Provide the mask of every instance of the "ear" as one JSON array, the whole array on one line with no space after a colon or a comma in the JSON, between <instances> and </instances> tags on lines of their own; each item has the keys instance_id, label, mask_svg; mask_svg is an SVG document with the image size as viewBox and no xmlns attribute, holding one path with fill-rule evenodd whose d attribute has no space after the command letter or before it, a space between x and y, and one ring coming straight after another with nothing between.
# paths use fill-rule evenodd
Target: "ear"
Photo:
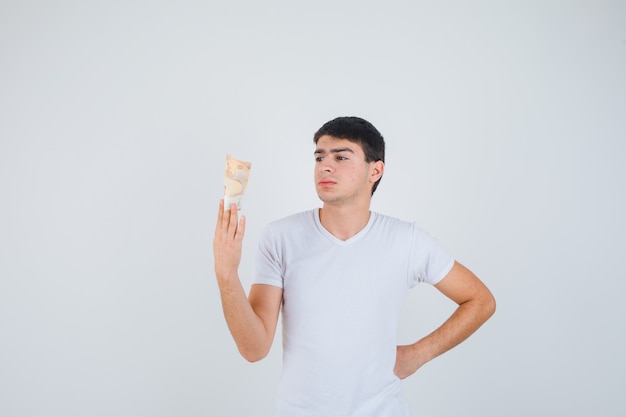
<instances>
[{"instance_id":1,"label":"ear","mask_svg":"<svg viewBox=\"0 0 626 417\"><path fill-rule=\"evenodd\" d=\"M379 160L371 163L370 172L370 180L373 184L374 183L379 180L382 176L384 171L384 162Z\"/></svg>"}]
</instances>

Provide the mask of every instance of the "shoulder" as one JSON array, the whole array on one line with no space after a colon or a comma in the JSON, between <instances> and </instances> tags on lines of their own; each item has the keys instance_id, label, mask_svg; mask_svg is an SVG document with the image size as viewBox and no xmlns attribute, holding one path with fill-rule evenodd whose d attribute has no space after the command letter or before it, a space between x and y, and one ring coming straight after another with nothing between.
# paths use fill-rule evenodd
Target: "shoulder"
<instances>
[{"instance_id":1,"label":"shoulder","mask_svg":"<svg viewBox=\"0 0 626 417\"><path fill-rule=\"evenodd\" d=\"M266 225L263 234L266 236L278 236L288 234L292 234L296 231L303 231L310 227L314 227L315 221L315 209L313 209L293 214L273 221L272 221Z\"/></svg>"},{"instance_id":2,"label":"shoulder","mask_svg":"<svg viewBox=\"0 0 626 417\"><path fill-rule=\"evenodd\" d=\"M415 223L411 222L387 215L375 212L372 212L371 214L373 218L372 225L375 228L383 229L387 231L396 231L398 232L405 231L409 232L415 228Z\"/></svg>"},{"instance_id":3,"label":"shoulder","mask_svg":"<svg viewBox=\"0 0 626 417\"><path fill-rule=\"evenodd\" d=\"M433 237L426 231L419 226L413 221L409 221L378 213L372 212L372 216L374 216L373 224L372 226L374 230L390 235L392 234L396 237L405 236L413 240L423 244L432 241Z\"/></svg>"},{"instance_id":4,"label":"shoulder","mask_svg":"<svg viewBox=\"0 0 626 417\"><path fill-rule=\"evenodd\" d=\"M307 210L309 211L300 212L272 221L266 225L261 234L259 241L259 247L279 252L282 252L285 248L292 247L301 241L306 240L306 237L311 236L315 229L315 210Z\"/></svg>"},{"instance_id":5,"label":"shoulder","mask_svg":"<svg viewBox=\"0 0 626 417\"><path fill-rule=\"evenodd\" d=\"M278 219L268 223L267 227L277 230L288 228L292 227L296 225L305 224L310 222L314 222L315 209L309 210L297 213Z\"/></svg>"}]
</instances>

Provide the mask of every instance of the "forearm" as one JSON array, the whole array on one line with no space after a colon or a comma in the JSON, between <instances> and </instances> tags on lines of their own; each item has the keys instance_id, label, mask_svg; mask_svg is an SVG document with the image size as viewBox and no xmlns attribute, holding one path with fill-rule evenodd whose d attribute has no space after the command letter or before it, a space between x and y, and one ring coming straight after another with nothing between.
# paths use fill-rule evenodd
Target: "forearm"
<instances>
[{"instance_id":1,"label":"forearm","mask_svg":"<svg viewBox=\"0 0 626 417\"><path fill-rule=\"evenodd\" d=\"M478 299L471 300L459 305L455 311L441 326L431 333L414 344L410 346L410 350L418 368L422 365L453 348L465 340L472 334L492 315L495 310L495 304L492 297L490 296L482 300Z\"/></svg>"},{"instance_id":2,"label":"forearm","mask_svg":"<svg viewBox=\"0 0 626 417\"><path fill-rule=\"evenodd\" d=\"M218 276L218 282L224 315L231 334L242 356L249 361L253 362L261 359L266 356L269 350L273 336L269 334L261 318L257 315L252 307L237 275L226 278Z\"/></svg>"}]
</instances>

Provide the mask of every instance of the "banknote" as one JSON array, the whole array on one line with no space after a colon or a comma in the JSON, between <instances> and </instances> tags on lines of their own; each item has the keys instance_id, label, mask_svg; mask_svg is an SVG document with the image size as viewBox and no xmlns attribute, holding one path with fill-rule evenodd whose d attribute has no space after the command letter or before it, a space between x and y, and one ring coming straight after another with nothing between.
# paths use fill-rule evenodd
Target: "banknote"
<instances>
[{"instance_id":1,"label":"banknote","mask_svg":"<svg viewBox=\"0 0 626 417\"><path fill-rule=\"evenodd\" d=\"M227 154L226 159L226 164L224 174L224 204L225 210L230 210L232 203L236 203L238 211L241 208L242 200L247 186L251 168L251 163L236 159Z\"/></svg>"}]
</instances>

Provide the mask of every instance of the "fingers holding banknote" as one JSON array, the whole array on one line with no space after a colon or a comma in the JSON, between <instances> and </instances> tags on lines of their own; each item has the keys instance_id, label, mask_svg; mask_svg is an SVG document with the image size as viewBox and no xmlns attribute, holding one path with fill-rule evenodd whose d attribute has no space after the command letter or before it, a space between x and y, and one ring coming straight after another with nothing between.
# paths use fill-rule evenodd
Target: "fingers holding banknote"
<instances>
[{"instance_id":1,"label":"fingers holding banknote","mask_svg":"<svg viewBox=\"0 0 626 417\"><path fill-rule=\"evenodd\" d=\"M237 208L235 203L232 204L229 210L225 210L223 199L220 201L213 245L215 261L215 271L218 279L226 279L236 277L241 258L243 236L245 231L245 215L239 219Z\"/></svg>"}]
</instances>

